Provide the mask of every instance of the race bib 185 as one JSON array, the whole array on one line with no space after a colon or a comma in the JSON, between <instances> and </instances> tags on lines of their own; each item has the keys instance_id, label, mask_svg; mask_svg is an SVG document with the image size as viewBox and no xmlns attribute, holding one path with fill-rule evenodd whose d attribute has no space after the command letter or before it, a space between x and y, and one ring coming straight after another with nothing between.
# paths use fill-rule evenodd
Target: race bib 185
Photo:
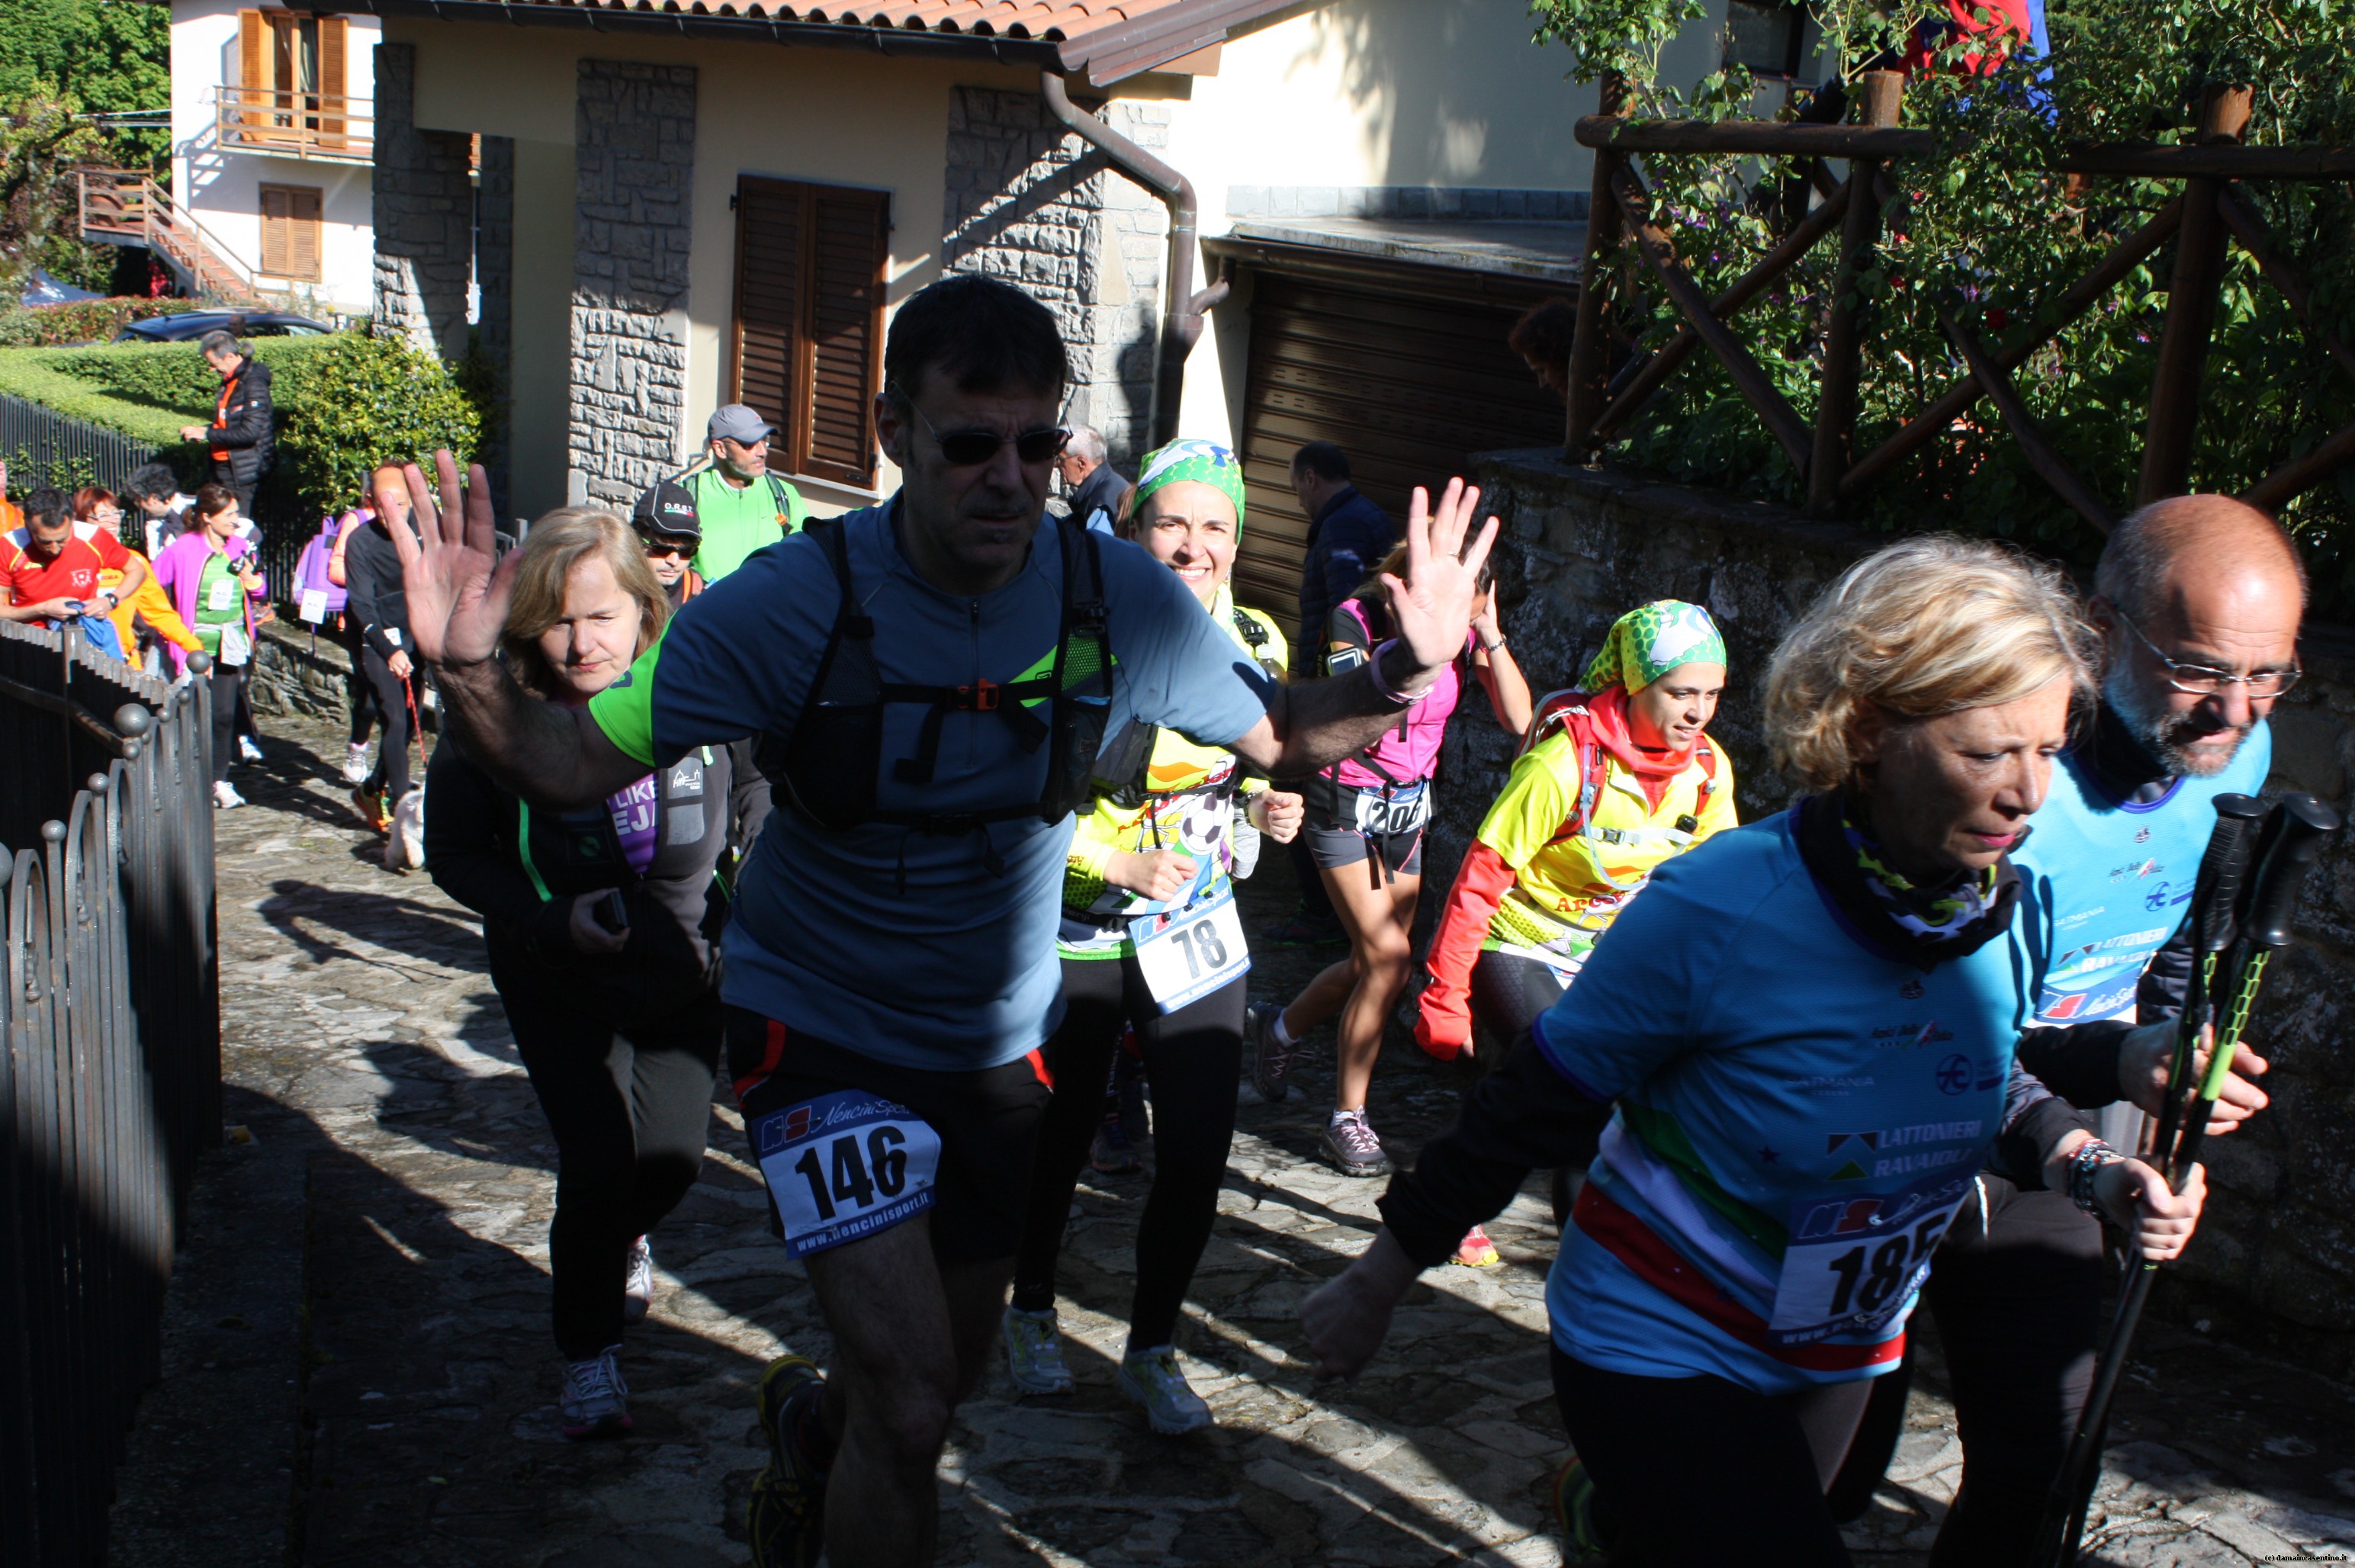
<instances>
[{"instance_id":1,"label":"race bib 185","mask_svg":"<svg viewBox=\"0 0 2355 1568\"><path fill-rule=\"evenodd\" d=\"M1806 1202L1795 1210L1769 1326L1769 1339L1777 1346L1801 1346L1840 1335L1875 1333L1905 1309L1927 1278L1934 1250L1973 1186L1974 1173L1933 1179L1894 1194Z\"/></svg>"},{"instance_id":2,"label":"race bib 185","mask_svg":"<svg viewBox=\"0 0 2355 1568\"><path fill-rule=\"evenodd\" d=\"M843 1090L773 1111L755 1120L748 1133L777 1211L790 1253L800 1258L888 1229L932 1207L941 1146L937 1132L907 1107L863 1091Z\"/></svg>"}]
</instances>

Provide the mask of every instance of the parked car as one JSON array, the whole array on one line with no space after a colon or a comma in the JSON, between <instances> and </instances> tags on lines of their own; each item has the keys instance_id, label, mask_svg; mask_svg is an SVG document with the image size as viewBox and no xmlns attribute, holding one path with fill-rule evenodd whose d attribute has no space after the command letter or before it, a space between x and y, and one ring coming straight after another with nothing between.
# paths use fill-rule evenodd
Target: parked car
<instances>
[{"instance_id":1,"label":"parked car","mask_svg":"<svg viewBox=\"0 0 2355 1568\"><path fill-rule=\"evenodd\" d=\"M254 312L203 311L153 317L126 325L116 334L113 342L153 343L192 341L213 330L225 328L241 337L325 336L334 330L333 326L312 319L283 312Z\"/></svg>"}]
</instances>

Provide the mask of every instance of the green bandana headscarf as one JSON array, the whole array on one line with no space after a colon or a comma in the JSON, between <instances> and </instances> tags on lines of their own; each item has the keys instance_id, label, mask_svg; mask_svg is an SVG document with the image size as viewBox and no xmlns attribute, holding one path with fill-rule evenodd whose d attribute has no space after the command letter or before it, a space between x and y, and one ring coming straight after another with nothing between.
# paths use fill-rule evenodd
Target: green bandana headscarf
<instances>
[{"instance_id":1,"label":"green bandana headscarf","mask_svg":"<svg viewBox=\"0 0 2355 1568\"><path fill-rule=\"evenodd\" d=\"M1587 667L1579 686L1582 690L1594 694L1616 684L1631 693L1639 691L1678 665L1698 662L1726 666L1728 657L1723 637L1706 611L1697 605L1675 600L1663 600L1646 604L1623 615L1611 628L1600 651Z\"/></svg>"},{"instance_id":2,"label":"green bandana headscarf","mask_svg":"<svg viewBox=\"0 0 2355 1568\"><path fill-rule=\"evenodd\" d=\"M1135 512L1139 514L1150 495L1170 484L1191 481L1212 485L1226 494L1234 505L1238 536L1241 530L1245 510L1245 489L1239 460L1231 451L1212 442L1182 438L1147 454L1135 485Z\"/></svg>"}]
</instances>

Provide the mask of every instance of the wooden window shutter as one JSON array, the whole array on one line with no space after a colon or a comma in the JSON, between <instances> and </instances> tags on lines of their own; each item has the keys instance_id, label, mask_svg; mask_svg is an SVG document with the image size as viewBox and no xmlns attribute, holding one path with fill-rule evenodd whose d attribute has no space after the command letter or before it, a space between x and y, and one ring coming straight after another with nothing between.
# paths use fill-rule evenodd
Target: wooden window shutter
<instances>
[{"instance_id":1,"label":"wooden window shutter","mask_svg":"<svg viewBox=\"0 0 2355 1568\"><path fill-rule=\"evenodd\" d=\"M809 269L811 370L807 451L801 471L865 488L874 482L876 441L872 424L872 399L879 389L883 283L889 237L889 196L883 193L814 187L811 261Z\"/></svg>"},{"instance_id":2,"label":"wooden window shutter","mask_svg":"<svg viewBox=\"0 0 2355 1568\"><path fill-rule=\"evenodd\" d=\"M319 128L323 134L339 136L346 130L342 115L347 92L347 18L332 16L318 18L318 89L323 117Z\"/></svg>"},{"instance_id":3,"label":"wooden window shutter","mask_svg":"<svg viewBox=\"0 0 2355 1568\"><path fill-rule=\"evenodd\" d=\"M884 193L746 176L740 181L738 197L737 288L733 380L736 397L778 426L772 445L777 468L865 488L873 486L877 470L871 403L879 387L883 282L888 255L889 197Z\"/></svg>"},{"instance_id":4,"label":"wooden window shutter","mask_svg":"<svg viewBox=\"0 0 2355 1568\"><path fill-rule=\"evenodd\" d=\"M261 214L261 272L276 276L287 276L291 273L292 208L292 192L284 187L261 186L259 192Z\"/></svg>"},{"instance_id":5,"label":"wooden window shutter","mask_svg":"<svg viewBox=\"0 0 2355 1568\"><path fill-rule=\"evenodd\" d=\"M289 265L287 275L307 281L319 281L322 275L321 265L323 191L317 188L291 187L286 193L290 202L288 251Z\"/></svg>"},{"instance_id":6,"label":"wooden window shutter","mask_svg":"<svg viewBox=\"0 0 2355 1568\"><path fill-rule=\"evenodd\" d=\"M261 92L271 86L268 29L260 10L239 11L240 40L240 87L244 112L241 118L246 125L259 127L268 123L261 110L268 101Z\"/></svg>"},{"instance_id":7,"label":"wooden window shutter","mask_svg":"<svg viewBox=\"0 0 2355 1568\"><path fill-rule=\"evenodd\" d=\"M777 429L771 442L783 471L801 471L794 442L804 347L802 269L805 187L793 183L746 176L740 180L738 197L736 305L733 351L735 399L751 407Z\"/></svg>"}]
</instances>

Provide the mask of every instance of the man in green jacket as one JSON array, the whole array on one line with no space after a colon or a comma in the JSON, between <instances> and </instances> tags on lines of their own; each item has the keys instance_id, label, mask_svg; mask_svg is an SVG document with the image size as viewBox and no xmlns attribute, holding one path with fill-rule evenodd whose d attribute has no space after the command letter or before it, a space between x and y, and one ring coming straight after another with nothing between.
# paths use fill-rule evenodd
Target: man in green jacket
<instances>
[{"instance_id":1,"label":"man in green jacket","mask_svg":"<svg viewBox=\"0 0 2355 1568\"><path fill-rule=\"evenodd\" d=\"M805 503L793 485L767 471L768 440L773 428L751 407L737 402L716 409L706 426L710 464L669 483L685 488L691 498L703 542L691 565L706 583L715 582L735 570L751 554L802 528L807 517Z\"/></svg>"}]
</instances>

